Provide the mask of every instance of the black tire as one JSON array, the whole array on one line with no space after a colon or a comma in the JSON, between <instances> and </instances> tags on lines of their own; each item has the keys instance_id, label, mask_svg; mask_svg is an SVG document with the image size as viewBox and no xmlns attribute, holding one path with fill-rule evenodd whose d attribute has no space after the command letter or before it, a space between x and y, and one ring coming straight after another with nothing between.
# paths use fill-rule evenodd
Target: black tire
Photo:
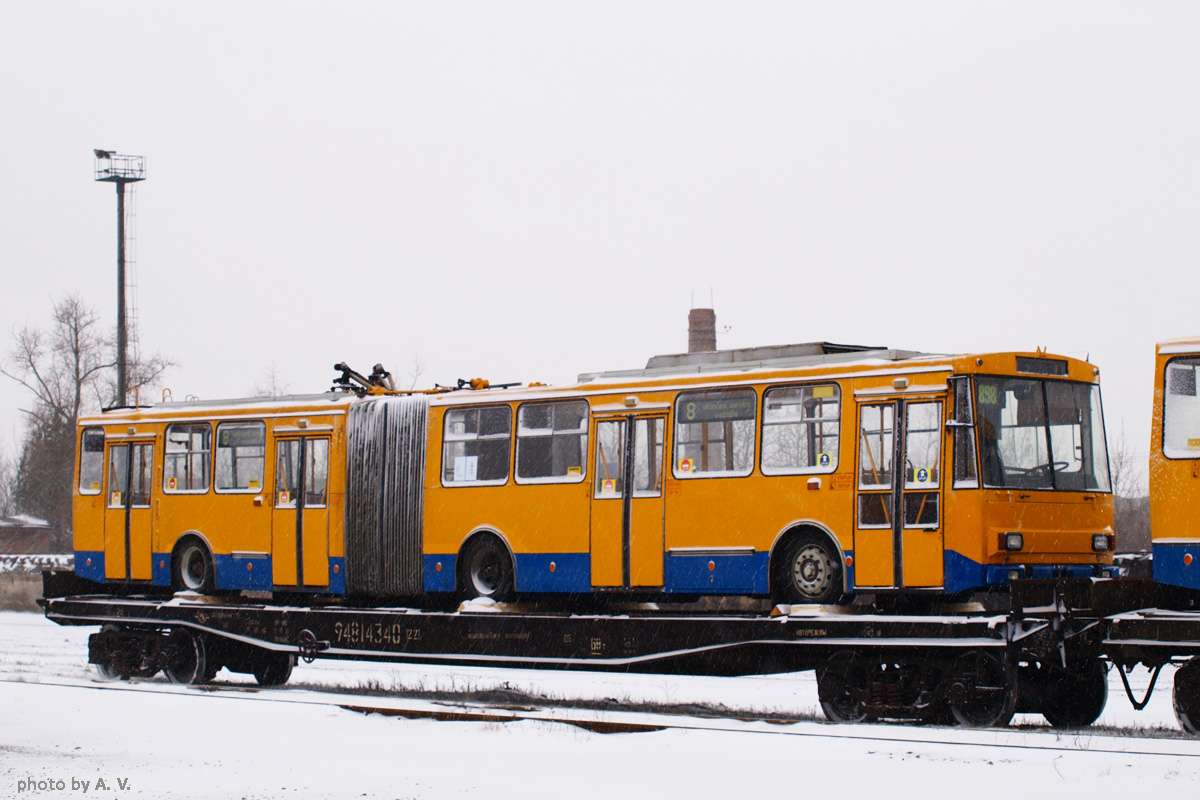
<instances>
[{"instance_id":1,"label":"black tire","mask_svg":"<svg viewBox=\"0 0 1200 800\"><path fill-rule=\"evenodd\" d=\"M166 664L162 670L171 683L183 685L203 684L211 680L217 670L212 670L207 658L204 638L186 629L176 629L170 635L165 645Z\"/></svg>"},{"instance_id":2,"label":"black tire","mask_svg":"<svg viewBox=\"0 0 1200 800\"><path fill-rule=\"evenodd\" d=\"M269 687L284 685L289 679L296 661L294 655L285 653L264 652L256 655L253 664L252 674L260 686Z\"/></svg>"},{"instance_id":3,"label":"black tire","mask_svg":"<svg viewBox=\"0 0 1200 800\"><path fill-rule=\"evenodd\" d=\"M496 537L484 535L473 538L464 549L459 559L458 580L459 593L464 598L486 597L499 601L511 600L514 590L513 565L507 549Z\"/></svg>"},{"instance_id":4,"label":"black tire","mask_svg":"<svg viewBox=\"0 0 1200 800\"><path fill-rule=\"evenodd\" d=\"M1174 680L1173 695L1172 694L1174 712L1179 723L1184 730L1193 735L1200 734L1200 657L1194 657L1177 670Z\"/></svg>"},{"instance_id":5,"label":"black tire","mask_svg":"<svg viewBox=\"0 0 1200 800\"><path fill-rule=\"evenodd\" d=\"M1015 712L1017 693L1002 656L985 649L978 649L965 652L954 661L947 676L946 696L950 712L957 724L963 727L1002 727L1008 724Z\"/></svg>"},{"instance_id":6,"label":"black tire","mask_svg":"<svg viewBox=\"0 0 1200 800\"><path fill-rule=\"evenodd\" d=\"M790 604L834 604L843 596L843 572L840 554L828 537L814 532L806 532L788 539L780 547L773 561L772 574L772 598L775 603Z\"/></svg>"},{"instance_id":7,"label":"black tire","mask_svg":"<svg viewBox=\"0 0 1200 800\"><path fill-rule=\"evenodd\" d=\"M1042 667L1038 676L1042 698L1041 712L1050 725L1057 728L1076 728L1090 725L1101 715L1106 704L1108 692L1107 670L1104 661L1093 659L1075 667L1072 671Z\"/></svg>"},{"instance_id":8,"label":"black tire","mask_svg":"<svg viewBox=\"0 0 1200 800\"><path fill-rule=\"evenodd\" d=\"M180 541L173 552L171 562L172 588L176 591L192 591L202 594L213 594L215 590L215 574L212 556L204 542L197 537L191 536Z\"/></svg>"},{"instance_id":9,"label":"black tire","mask_svg":"<svg viewBox=\"0 0 1200 800\"><path fill-rule=\"evenodd\" d=\"M844 650L835 653L817 669L817 683L819 700L823 711L829 720L836 723L855 723L864 721L868 716L869 674L872 664L853 651Z\"/></svg>"}]
</instances>

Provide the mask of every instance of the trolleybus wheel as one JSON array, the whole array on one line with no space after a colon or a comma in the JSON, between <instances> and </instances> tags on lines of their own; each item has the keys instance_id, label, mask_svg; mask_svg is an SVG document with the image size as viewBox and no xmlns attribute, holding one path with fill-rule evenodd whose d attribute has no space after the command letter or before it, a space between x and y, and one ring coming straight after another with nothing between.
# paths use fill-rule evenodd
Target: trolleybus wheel
<instances>
[{"instance_id":1,"label":"trolleybus wheel","mask_svg":"<svg viewBox=\"0 0 1200 800\"><path fill-rule=\"evenodd\" d=\"M843 584L840 558L836 549L824 535L808 532L792 538L783 545L776 563L774 581L775 601L788 604L830 604L836 602L842 595Z\"/></svg>"},{"instance_id":2,"label":"trolleybus wheel","mask_svg":"<svg viewBox=\"0 0 1200 800\"><path fill-rule=\"evenodd\" d=\"M189 685L204 683L212 679L215 671L210 675L203 637L186 629L176 629L171 633L165 646L166 652L166 663L163 670L169 681L176 684Z\"/></svg>"},{"instance_id":3,"label":"trolleybus wheel","mask_svg":"<svg viewBox=\"0 0 1200 800\"><path fill-rule=\"evenodd\" d=\"M265 652L255 655L252 673L259 685L268 687L284 685L290 677L295 663L295 656L288 653Z\"/></svg>"},{"instance_id":4,"label":"trolleybus wheel","mask_svg":"<svg viewBox=\"0 0 1200 800\"><path fill-rule=\"evenodd\" d=\"M1038 679L1043 681L1041 713L1053 727L1059 728L1087 726L1094 722L1102 713L1106 703L1108 690L1107 670L1104 662L1098 659L1090 659L1071 672L1043 667Z\"/></svg>"},{"instance_id":5,"label":"trolleybus wheel","mask_svg":"<svg viewBox=\"0 0 1200 800\"><path fill-rule=\"evenodd\" d=\"M957 723L964 727L1000 727L1008 724L1014 714L1017 696L1015 688L1009 678L1003 657L984 649L976 649L964 653L953 662L948 676L947 697L950 711Z\"/></svg>"},{"instance_id":6,"label":"trolleybus wheel","mask_svg":"<svg viewBox=\"0 0 1200 800\"><path fill-rule=\"evenodd\" d=\"M1200 657L1194 657L1177 670L1174 680L1173 697L1173 706L1176 717L1183 729L1191 734L1200 734Z\"/></svg>"},{"instance_id":7,"label":"trolleybus wheel","mask_svg":"<svg viewBox=\"0 0 1200 800\"><path fill-rule=\"evenodd\" d=\"M505 548L494 536L481 536L473 539L462 555L463 568L460 574L460 586L467 597L487 597L500 601L509 599L513 591L513 572L511 560Z\"/></svg>"},{"instance_id":8,"label":"trolleybus wheel","mask_svg":"<svg viewBox=\"0 0 1200 800\"><path fill-rule=\"evenodd\" d=\"M212 558L205 544L197 537L190 537L183 540L177 547L172 557L172 586L177 590L188 590L210 595L215 589L215 577Z\"/></svg>"},{"instance_id":9,"label":"trolleybus wheel","mask_svg":"<svg viewBox=\"0 0 1200 800\"><path fill-rule=\"evenodd\" d=\"M852 723L864 721L868 715L868 672L870 664L852 651L844 650L834 654L817 671L818 696L823 712L830 721L838 723Z\"/></svg>"}]
</instances>

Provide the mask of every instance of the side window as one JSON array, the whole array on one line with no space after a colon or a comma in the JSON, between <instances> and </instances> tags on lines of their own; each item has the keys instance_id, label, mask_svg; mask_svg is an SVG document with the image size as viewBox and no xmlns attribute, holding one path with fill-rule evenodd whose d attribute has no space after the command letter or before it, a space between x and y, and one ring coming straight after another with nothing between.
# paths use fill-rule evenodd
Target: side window
<instances>
[{"instance_id":1,"label":"side window","mask_svg":"<svg viewBox=\"0 0 1200 800\"><path fill-rule=\"evenodd\" d=\"M104 469L104 450L105 436L102 428L85 428L82 433L79 460L79 493L83 495L96 495L101 492Z\"/></svg>"},{"instance_id":2,"label":"side window","mask_svg":"<svg viewBox=\"0 0 1200 800\"><path fill-rule=\"evenodd\" d=\"M676 400L673 474L679 478L704 477L732 477L749 475L753 468L756 431L757 395L753 389L681 393Z\"/></svg>"},{"instance_id":3,"label":"side window","mask_svg":"<svg viewBox=\"0 0 1200 800\"><path fill-rule=\"evenodd\" d=\"M812 386L772 388L765 391L764 401L761 468L764 474L775 475L834 472L838 463L840 415L840 390L837 384Z\"/></svg>"},{"instance_id":4,"label":"side window","mask_svg":"<svg viewBox=\"0 0 1200 800\"><path fill-rule=\"evenodd\" d=\"M561 482L581 482L585 477L589 417L587 402L574 401L522 404L518 410L516 474L518 483Z\"/></svg>"},{"instance_id":5,"label":"side window","mask_svg":"<svg viewBox=\"0 0 1200 800\"><path fill-rule=\"evenodd\" d=\"M507 481L510 461L512 415L509 405L469 408L452 408L446 410L444 420L442 465L442 482L447 485L501 485Z\"/></svg>"},{"instance_id":6,"label":"side window","mask_svg":"<svg viewBox=\"0 0 1200 800\"><path fill-rule=\"evenodd\" d=\"M265 462L265 422L237 422L233 423L220 423L217 427L217 441L214 484L217 492L249 492L256 493L262 491Z\"/></svg>"},{"instance_id":7,"label":"side window","mask_svg":"<svg viewBox=\"0 0 1200 800\"><path fill-rule=\"evenodd\" d=\"M1163 452L1169 459L1191 459L1200 458L1200 393L1197 388L1197 376L1200 371L1200 358L1175 358L1167 364L1164 377L1165 383L1163 421Z\"/></svg>"},{"instance_id":8,"label":"side window","mask_svg":"<svg viewBox=\"0 0 1200 800\"><path fill-rule=\"evenodd\" d=\"M168 426L165 437L163 471L163 490L170 493L207 492L211 462L211 425L205 424L178 424Z\"/></svg>"},{"instance_id":9,"label":"side window","mask_svg":"<svg viewBox=\"0 0 1200 800\"><path fill-rule=\"evenodd\" d=\"M951 380L954 387L954 417L950 424L953 430L954 446L954 488L978 488L979 484L976 463L976 447L974 417L970 379L966 377L956 377Z\"/></svg>"}]
</instances>

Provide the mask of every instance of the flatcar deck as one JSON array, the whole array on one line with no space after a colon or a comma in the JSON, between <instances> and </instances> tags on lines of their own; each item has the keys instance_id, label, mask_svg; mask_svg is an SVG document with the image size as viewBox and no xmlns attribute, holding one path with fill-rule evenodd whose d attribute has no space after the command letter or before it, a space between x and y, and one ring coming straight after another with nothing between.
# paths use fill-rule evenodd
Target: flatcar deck
<instances>
[{"instance_id":1,"label":"flatcar deck","mask_svg":"<svg viewBox=\"0 0 1200 800\"><path fill-rule=\"evenodd\" d=\"M959 613L885 614L830 607L776 608L771 615L681 613L646 606L600 614L488 605L473 600L455 611L263 603L240 597L210 597L187 593L165 597L70 594L73 576L47 572L43 605L47 617L58 624L103 626L89 642L89 661L117 677L152 675L161 669L176 683L206 683L221 668L251 673L264 685L285 683L298 657L501 667L717 675L767 674L815 670L823 709L836 722L873 718L918 718L977 726L1003 724L1017 711L1041 712L1052 724L1067 727L1090 724L1101 714L1107 698L1107 669L1187 661L1175 674L1175 706L1182 726L1200 733L1200 612L1135 608L1145 598L1128 586L1032 586L1013 595L1014 612L1001 614L959 608Z\"/></svg>"}]
</instances>

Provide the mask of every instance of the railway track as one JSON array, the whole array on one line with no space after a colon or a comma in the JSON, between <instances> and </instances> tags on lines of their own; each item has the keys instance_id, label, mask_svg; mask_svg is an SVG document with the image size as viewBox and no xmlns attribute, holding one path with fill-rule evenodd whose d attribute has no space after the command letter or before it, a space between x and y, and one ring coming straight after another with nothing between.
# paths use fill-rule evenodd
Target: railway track
<instances>
[{"instance_id":1,"label":"railway track","mask_svg":"<svg viewBox=\"0 0 1200 800\"><path fill-rule=\"evenodd\" d=\"M897 724L838 725L810 720L735 718L667 713L637 709L615 710L586 709L557 705L501 705L457 701L453 698L433 699L376 696L352 692L317 691L298 687L263 689L248 684L218 683L203 687L183 687L156 681L126 682L49 676L36 678L2 675L0 683L21 683L91 692L121 692L189 697L204 701L240 700L333 707L353 712L410 719L501 724L526 721L570 725L603 734L655 732L665 730L723 732L757 736L788 737L900 744L942 745L968 749L981 748L1062 753L1104 753L1200 760L1200 742L1169 731L1139 736L1101 726L1083 730L1060 731L1024 726L1009 729L967 730L959 728Z\"/></svg>"}]
</instances>

